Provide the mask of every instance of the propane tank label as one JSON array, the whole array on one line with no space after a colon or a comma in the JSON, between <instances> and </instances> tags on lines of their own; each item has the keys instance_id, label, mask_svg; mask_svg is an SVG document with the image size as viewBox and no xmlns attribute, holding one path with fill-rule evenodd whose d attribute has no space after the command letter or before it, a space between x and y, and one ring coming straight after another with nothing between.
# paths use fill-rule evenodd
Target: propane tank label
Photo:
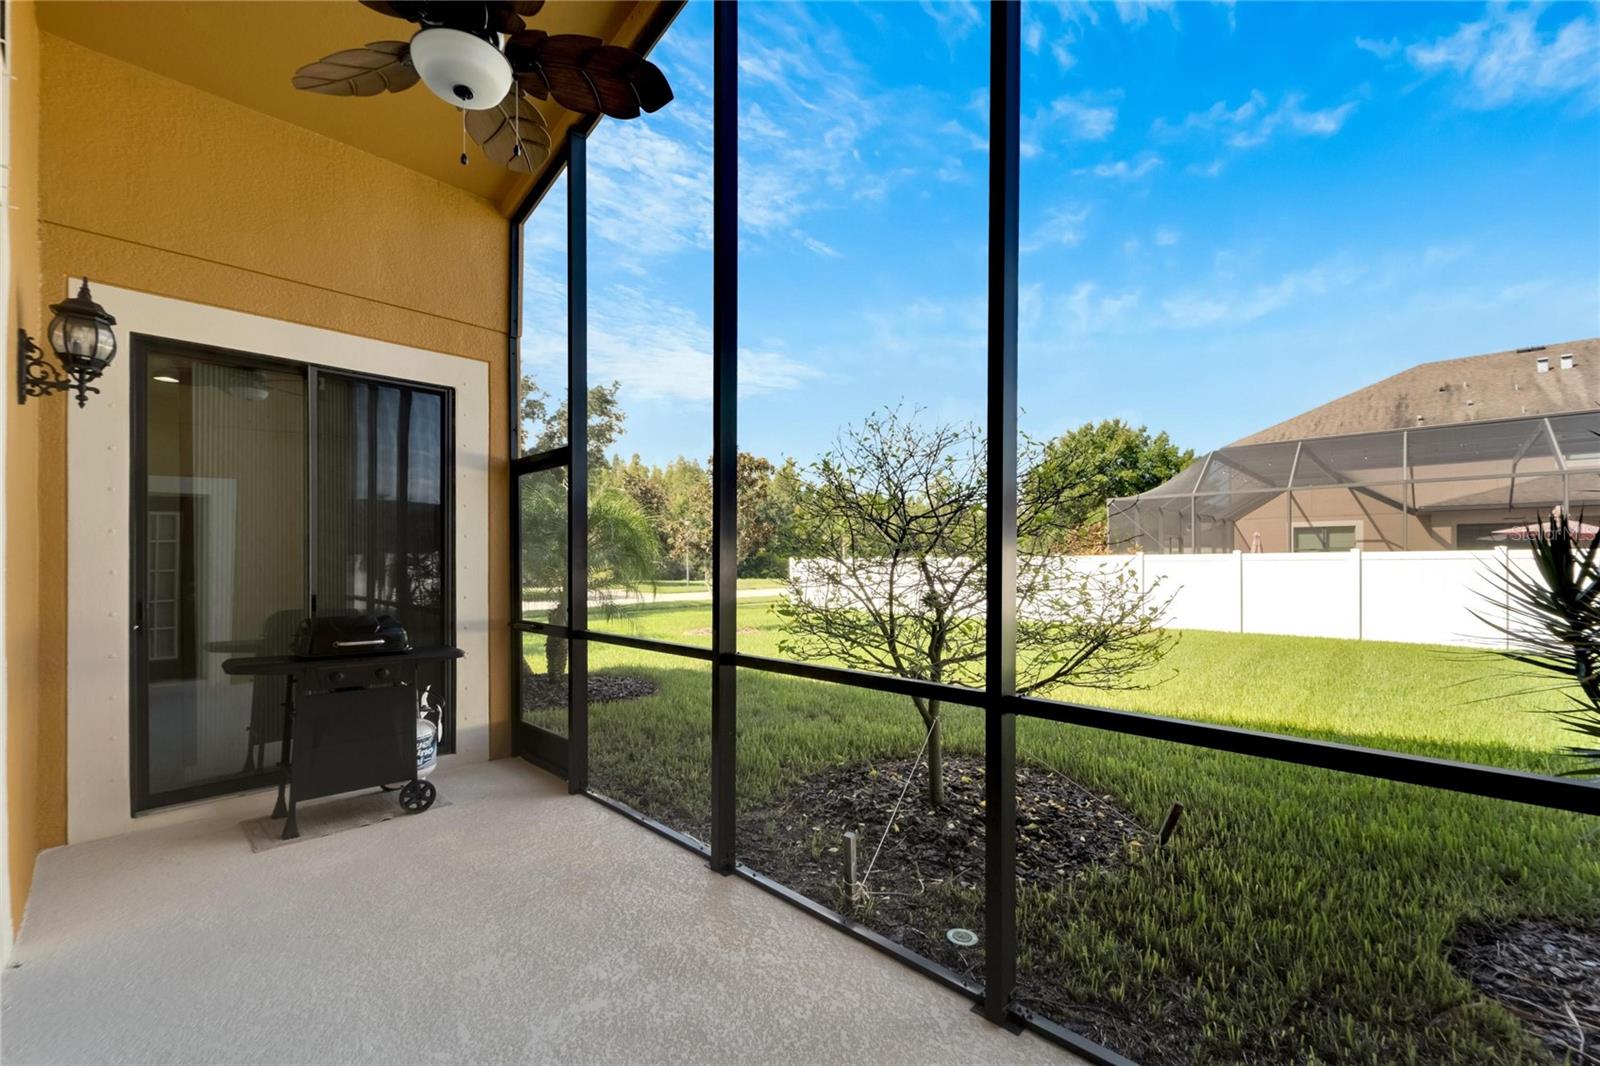
<instances>
[{"instance_id":1,"label":"propane tank label","mask_svg":"<svg viewBox=\"0 0 1600 1066\"><path fill-rule=\"evenodd\" d=\"M432 766L437 756L437 738L433 729L429 727L426 731L419 729L416 742L416 753L417 765L419 769L424 769Z\"/></svg>"}]
</instances>

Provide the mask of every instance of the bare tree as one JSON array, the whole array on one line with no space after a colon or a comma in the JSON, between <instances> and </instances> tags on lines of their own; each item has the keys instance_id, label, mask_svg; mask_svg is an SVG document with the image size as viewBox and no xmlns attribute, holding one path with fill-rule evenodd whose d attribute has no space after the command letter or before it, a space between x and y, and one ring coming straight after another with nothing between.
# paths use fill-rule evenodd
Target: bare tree
<instances>
[{"instance_id":1,"label":"bare tree","mask_svg":"<svg viewBox=\"0 0 1600 1066\"><path fill-rule=\"evenodd\" d=\"M832 450L810 468L810 483L797 500L796 539L800 557L791 568L788 593L778 610L788 631L779 646L786 655L925 680L974 685L983 684L986 515L986 439L975 425L923 424L893 408L844 430ZM1135 688L1152 683L1147 669L1164 656L1177 637L1160 626L1168 602L1143 589L1129 569L1111 564L1068 565L1066 558L1033 551L1019 557L1017 626L1019 693L1034 693L1067 683L1100 688ZM1046 452L1029 442L1020 462L1019 540L1024 546L1049 543L1049 525L1061 506L1060 494L1076 488L1065 478L1029 476ZM945 800L940 699L911 698L928 733L929 801L939 807Z\"/></svg>"}]
</instances>

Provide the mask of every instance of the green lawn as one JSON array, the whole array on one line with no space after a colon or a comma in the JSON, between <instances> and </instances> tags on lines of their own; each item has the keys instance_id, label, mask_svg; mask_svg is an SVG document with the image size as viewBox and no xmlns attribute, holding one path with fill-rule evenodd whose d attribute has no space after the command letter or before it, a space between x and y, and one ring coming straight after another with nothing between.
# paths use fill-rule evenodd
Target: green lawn
<instances>
[{"instance_id":1,"label":"green lawn","mask_svg":"<svg viewBox=\"0 0 1600 1066\"><path fill-rule=\"evenodd\" d=\"M1169 847L1142 849L1124 864L1020 893L1021 988L1034 1002L1048 988L1057 1018L1146 1061L1257 1062L1545 1062L1508 1011L1478 996L1445 962L1445 946L1459 922L1510 916L1600 917L1600 834L1594 819L1026 719L1018 727L1019 757L1109 796L1151 828L1176 800L1187 810ZM1492 656L1434 647L1188 632L1158 670L1164 682L1145 691L1061 693L1090 702L1543 771L1561 767L1550 751L1565 741L1555 722L1531 710L1548 704ZM591 707L591 773L595 788L687 831L703 835L709 804L709 668L704 663L594 644L592 670L652 677L661 687L654 696ZM914 712L903 698L752 672L739 674L739 802L744 812L777 804L787 786L822 769L912 757L923 738ZM928 868L927 927L902 937L916 950L932 952L946 927L981 915L981 881L964 888L959 870ZM656 607L623 612L612 629L697 644L703 609ZM739 614L743 650L774 655L779 636L768 606L743 604ZM982 735L975 712L947 710L948 745L955 753L981 753ZM542 669L542 639L529 637L529 663Z\"/></svg>"},{"instance_id":2,"label":"green lawn","mask_svg":"<svg viewBox=\"0 0 1600 1066\"><path fill-rule=\"evenodd\" d=\"M671 579L642 583L637 590L646 598L656 595L695 592L704 594L709 602L711 594L708 582L700 579ZM779 590L786 587L786 582L781 579L759 578L739 578L737 584L738 590ZM546 588L524 587L524 598L531 600L547 600L555 597L556 590Z\"/></svg>"},{"instance_id":3,"label":"green lawn","mask_svg":"<svg viewBox=\"0 0 1600 1066\"><path fill-rule=\"evenodd\" d=\"M699 579L691 580L667 580L650 582L645 589L665 592L704 591L709 598L710 590L707 581ZM739 578L737 584L738 590L757 589L781 589L787 586L783 579L759 578Z\"/></svg>"}]
</instances>

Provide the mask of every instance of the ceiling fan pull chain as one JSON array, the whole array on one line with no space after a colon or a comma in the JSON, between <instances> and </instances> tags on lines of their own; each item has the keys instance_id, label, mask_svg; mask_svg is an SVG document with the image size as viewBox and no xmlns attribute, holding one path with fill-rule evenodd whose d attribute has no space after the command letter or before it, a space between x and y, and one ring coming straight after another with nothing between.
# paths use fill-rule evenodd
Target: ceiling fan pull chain
<instances>
[{"instance_id":1,"label":"ceiling fan pull chain","mask_svg":"<svg viewBox=\"0 0 1600 1066\"><path fill-rule=\"evenodd\" d=\"M513 159L519 157L522 153L520 119L520 102L521 94L519 85L513 79L512 93L514 100L514 118L513 129L514 143L512 155Z\"/></svg>"},{"instance_id":2,"label":"ceiling fan pull chain","mask_svg":"<svg viewBox=\"0 0 1600 1066\"><path fill-rule=\"evenodd\" d=\"M462 150L459 159L460 165L464 166L468 166L468 156L466 150L467 129L466 126L466 112L464 108L458 108L462 118L461 145Z\"/></svg>"}]
</instances>

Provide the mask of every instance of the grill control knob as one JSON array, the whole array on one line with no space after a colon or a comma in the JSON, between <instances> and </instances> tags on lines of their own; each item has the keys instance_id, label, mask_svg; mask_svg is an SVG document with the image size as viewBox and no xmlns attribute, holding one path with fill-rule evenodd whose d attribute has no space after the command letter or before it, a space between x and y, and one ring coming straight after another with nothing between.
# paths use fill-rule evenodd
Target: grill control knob
<instances>
[{"instance_id":1,"label":"grill control knob","mask_svg":"<svg viewBox=\"0 0 1600 1066\"><path fill-rule=\"evenodd\" d=\"M330 682L337 683L344 679L344 672L336 670L329 674Z\"/></svg>"},{"instance_id":2,"label":"grill control knob","mask_svg":"<svg viewBox=\"0 0 1600 1066\"><path fill-rule=\"evenodd\" d=\"M385 667L381 667L376 670L376 677L380 680L386 680L391 676L392 672L390 668Z\"/></svg>"}]
</instances>

